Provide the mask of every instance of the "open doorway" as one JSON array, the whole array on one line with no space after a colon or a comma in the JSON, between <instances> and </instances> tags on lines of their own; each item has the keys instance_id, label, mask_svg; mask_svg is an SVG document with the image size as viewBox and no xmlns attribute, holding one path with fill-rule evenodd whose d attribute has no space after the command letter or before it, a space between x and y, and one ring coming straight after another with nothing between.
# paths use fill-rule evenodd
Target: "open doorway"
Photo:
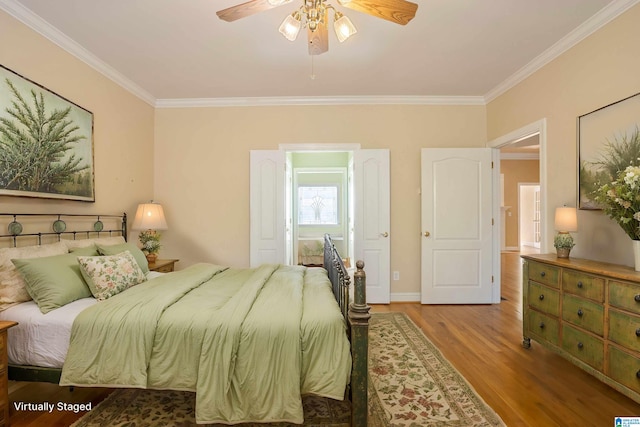
<instances>
[{"instance_id":1,"label":"open doorway","mask_svg":"<svg viewBox=\"0 0 640 427\"><path fill-rule=\"evenodd\" d=\"M344 254L347 261L351 259L353 250L353 189L352 185L353 165L353 151L306 152L288 152L287 161L287 169L291 171L291 179L288 184L292 187L286 191L287 197L286 205L291 212L287 214L291 237L287 243L291 247L286 249L290 256L287 263L310 266L322 265L323 260L323 235L329 233L339 253Z\"/></svg>"},{"instance_id":2,"label":"open doorway","mask_svg":"<svg viewBox=\"0 0 640 427\"><path fill-rule=\"evenodd\" d=\"M519 251L525 253L540 253L540 239L541 235L540 226L540 187L539 183L518 183L519 203Z\"/></svg>"},{"instance_id":3,"label":"open doorway","mask_svg":"<svg viewBox=\"0 0 640 427\"><path fill-rule=\"evenodd\" d=\"M500 164L501 180L503 187L503 196L501 221L502 239L502 251L522 251L524 247L529 252L533 250L540 251L543 226L541 210L542 202L542 192L540 184L540 135L538 131L530 135L512 141L500 147Z\"/></svg>"}]
</instances>

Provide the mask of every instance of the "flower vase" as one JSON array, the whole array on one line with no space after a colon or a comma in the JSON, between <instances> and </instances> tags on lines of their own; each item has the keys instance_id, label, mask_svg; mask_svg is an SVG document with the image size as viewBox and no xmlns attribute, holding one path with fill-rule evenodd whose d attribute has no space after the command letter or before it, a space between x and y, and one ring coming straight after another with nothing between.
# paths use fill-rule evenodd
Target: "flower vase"
<instances>
[{"instance_id":1,"label":"flower vase","mask_svg":"<svg viewBox=\"0 0 640 427\"><path fill-rule=\"evenodd\" d=\"M148 263L155 263L156 260L158 255L155 253L147 253L146 256Z\"/></svg>"},{"instance_id":2,"label":"flower vase","mask_svg":"<svg viewBox=\"0 0 640 427\"><path fill-rule=\"evenodd\" d=\"M640 240L632 240L634 256L634 261L635 271L640 271Z\"/></svg>"}]
</instances>

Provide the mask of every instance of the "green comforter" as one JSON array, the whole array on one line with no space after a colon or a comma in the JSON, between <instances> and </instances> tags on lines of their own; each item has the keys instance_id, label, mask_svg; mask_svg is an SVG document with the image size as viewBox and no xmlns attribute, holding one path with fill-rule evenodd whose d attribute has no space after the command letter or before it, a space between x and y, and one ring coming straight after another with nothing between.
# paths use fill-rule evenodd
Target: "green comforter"
<instances>
[{"instance_id":1,"label":"green comforter","mask_svg":"<svg viewBox=\"0 0 640 427\"><path fill-rule=\"evenodd\" d=\"M231 269L209 264L198 264L183 270L152 279L83 311L73 323L70 346L59 385L126 387L196 391L196 419L198 423L279 422L303 423L301 394L314 394L342 400L349 378L351 361L344 320L333 297L325 270L293 266L264 265L254 269Z\"/></svg>"}]
</instances>

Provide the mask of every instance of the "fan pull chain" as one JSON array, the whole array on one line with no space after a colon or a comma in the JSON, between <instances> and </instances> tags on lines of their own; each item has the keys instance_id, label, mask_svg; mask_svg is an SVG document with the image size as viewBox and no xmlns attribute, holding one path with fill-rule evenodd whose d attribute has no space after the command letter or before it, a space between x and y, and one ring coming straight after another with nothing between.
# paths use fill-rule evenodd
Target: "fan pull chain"
<instances>
[{"instance_id":1,"label":"fan pull chain","mask_svg":"<svg viewBox=\"0 0 640 427\"><path fill-rule=\"evenodd\" d=\"M316 75L315 76L314 65L314 55L311 55L311 70L310 79L313 80L315 79Z\"/></svg>"}]
</instances>

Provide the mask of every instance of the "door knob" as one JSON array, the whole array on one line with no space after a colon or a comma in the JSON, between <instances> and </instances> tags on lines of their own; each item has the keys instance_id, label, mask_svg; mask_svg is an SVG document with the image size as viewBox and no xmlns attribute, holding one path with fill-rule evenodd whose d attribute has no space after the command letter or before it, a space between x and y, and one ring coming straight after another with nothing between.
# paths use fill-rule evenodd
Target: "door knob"
<instances>
[{"instance_id":1,"label":"door knob","mask_svg":"<svg viewBox=\"0 0 640 427\"><path fill-rule=\"evenodd\" d=\"M425 237L429 237L430 236L430 232L426 231L425 230L424 235Z\"/></svg>"},{"instance_id":2,"label":"door knob","mask_svg":"<svg viewBox=\"0 0 640 427\"><path fill-rule=\"evenodd\" d=\"M387 236L388 238L389 234L388 232L385 232L380 234L381 236L386 238Z\"/></svg>"}]
</instances>

